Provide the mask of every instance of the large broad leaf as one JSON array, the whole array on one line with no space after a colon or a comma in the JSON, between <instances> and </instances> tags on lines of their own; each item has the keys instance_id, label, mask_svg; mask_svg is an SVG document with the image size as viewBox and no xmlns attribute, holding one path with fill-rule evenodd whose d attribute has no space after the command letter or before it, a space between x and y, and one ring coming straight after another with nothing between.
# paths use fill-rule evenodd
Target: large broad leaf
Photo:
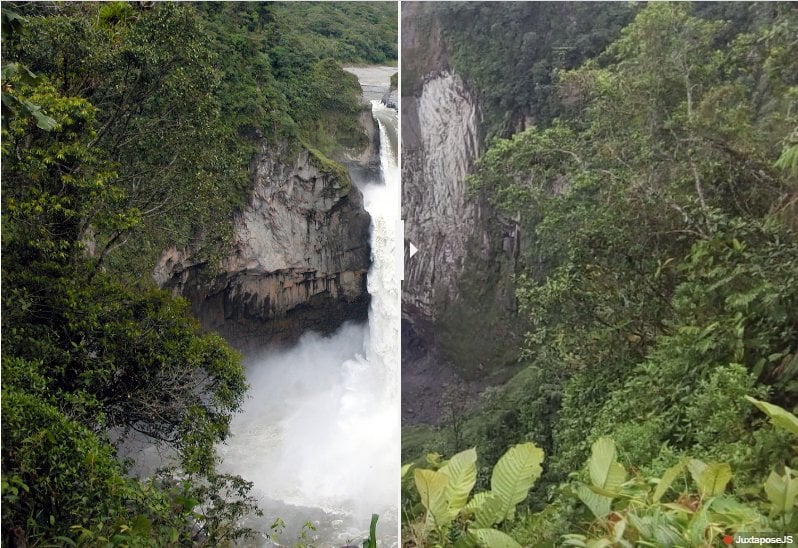
<instances>
[{"instance_id":1,"label":"large broad leaf","mask_svg":"<svg viewBox=\"0 0 798 548\"><path fill-rule=\"evenodd\" d=\"M698 485L702 497L712 497L722 494L725 490L726 486L733 476L729 465L725 463L711 463L702 472L699 478Z\"/></svg>"},{"instance_id":2,"label":"large broad leaf","mask_svg":"<svg viewBox=\"0 0 798 548\"><path fill-rule=\"evenodd\" d=\"M782 428L787 430L793 434L798 435L798 417L779 406L766 402L758 400L749 396L745 396L745 399L752 403L762 411L767 414L774 426Z\"/></svg>"},{"instance_id":3,"label":"large broad leaf","mask_svg":"<svg viewBox=\"0 0 798 548\"><path fill-rule=\"evenodd\" d=\"M653 502L658 503L667 490L668 490L673 482L683 471L685 467L685 463L683 462L669 468L669 469L664 472L653 494Z\"/></svg>"},{"instance_id":4,"label":"large broad leaf","mask_svg":"<svg viewBox=\"0 0 798 548\"><path fill-rule=\"evenodd\" d=\"M438 471L423 469L416 469L414 474L415 484L420 496L421 501L427 512L426 528L429 529L442 527L448 524L448 504L445 497L445 490L449 479L447 475Z\"/></svg>"},{"instance_id":5,"label":"large broad leaf","mask_svg":"<svg viewBox=\"0 0 798 548\"><path fill-rule=\"evenodd\" d=\"M597 519L603 520L610 512L612 499L594 492L586 485L581 483L576 486L576 491L579 498L590 510Z\"/></svg>"},{"instance_id":6,"label":"large broad leaf","mask_svg":"<svg viewBox=\"0 0 798 548\"><path fill-rule=\"evenodd\" d=\"M5 6L0 14L2 21L2 33L7 36L12 34L21 32L24 24L28 20Z\"/></svg>"},{"instance_id":7,"label":"large broad leaf","mask_svg":"<svg viewBox=\"0 0 798 548\"><path fill-rule=\"evenodd\" d=\"M450 518L453 519L466 505L470 493L476 481L477 471L476 464L477 456L475 448L472 448L455 455L438 471L447 475L449 479L445 491L445 496L448 503Z\"/></svg>"},{"instance_id":8,"label":"large broad leaf","mask_svg":"<svg viewBox=\"0 0 798 548\"><path fill-rule=\"evenodd\" d=\"M699 485L701 481L701 477L703 473L706 469L708 465L702 461L698 459L690 459L687 463L687 467L696 485Z\"/></svg>"},{"instance_id":9,"label":"large broad leaf","mask_svg":"<svg viewBox=\"0 0 798 548\"><path fill-rule=\"evenodd\" d=\"M40 106L34 104L27 100L21 100L25 110L36 119L38 128L48 131L54 129L57 125L56 120L48 116L42 111Z\"/></svg>"},{"instance_id":10,"label":"large broad leaf","mask_svg":"<svg viewBox=\"0 0 798 548\"><path fill-rule=\"evenodd\" d=\"M478 528L487 528L499 522L502 518L502 504L500 499L495 496L491 491L476 493L466 506L466 510L474 514L474 526Z\"/></svg>"},{"instance_id":11,"label":"large broad leaf","mask_svg":"<svg viewBox=\"0 0 798 548\"><path fill-rule=\"evenodd\" d=\"M472 529L469 532L476 542L477 546L488 548L522 548L522 546L510 536L502 532L495 529Z\"/></svg>"},{"instance_id":12,"label":"large broad leaf","mask_svg":"<svg viewBox=\"0 0 798 548\"><path fill-rule=\"evenodd\" d=\"M770 516L773 517L784 514L789 518L794 509L796 497L798 494L798 478L792 477L790 468L786 468L784 476L780 476L772 471L764 485L766 494L771 504Z\"/></svg>"},{"instance_id":13,"label":"large broad leaf","mask_svg":"<svg viewBox=\"0 0 798 548\"><path fill-rule=\"evenodd\" d=\"M591 455L588 466L591 479L593 485L609 492L619 492L622 484L625 480L625 471L623 467L616 459L616 450L614 441L611 438L603 437L595 441L592 446Z\"/></svg>"},{"instance_id":14,"label":"large broad leaf","mask_svg":"<svg viewBox=\"0 0 798 548\"><path fill-rule=\"evenodd\" d=\"M515 506L526 498L528 491L542 472L541 464L544 457L544 451L531 443L525 443L511 447L499 460L493 470L491 480L491 491L501 502L501 520L514 518Z\"/></svg>"},{"instance_id":15,"label":"large broad leaf","mask_svg":"<svg viewBox=\"0 0 798 548\"><path fill-rule=\"evenodd\" d=\"M673 522L672 517L663 512L655 512L650 515L638 516L633 511L626 514L631 526L640 534L642 538L655 541L655 544L646 544L646 546L675 546L680 544L683 540L680 532L673 527Z\"/></svg>"}]
</instances>

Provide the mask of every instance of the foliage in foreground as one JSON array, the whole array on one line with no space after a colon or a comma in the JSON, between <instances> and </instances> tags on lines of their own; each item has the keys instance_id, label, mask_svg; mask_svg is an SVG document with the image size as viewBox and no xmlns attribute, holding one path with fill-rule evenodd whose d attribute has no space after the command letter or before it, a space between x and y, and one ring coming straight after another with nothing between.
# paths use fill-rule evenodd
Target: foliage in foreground
<instances>
[{"instance_id":1,"label":"foliage in foreground","mask_svg":"<svg viewBox=\"0 0 798 548\"><path fill-rule=\"evenodd\" d=\"M575 528L586 508L577 497L558 488L589 458L596 440L611 438L631 473L625 480L651 502L647 484L683 462L726 463L733 472L737 502L757 501L774 465L781 476L798 465L794 442L782 431L771 429L742 397L748 395L794 410L798 397L798 262L797 172L794 167L798 70L798 13L791 4L753 4L712 7L656 3L635 8L636 16L604 51L569 71L559 67L547 75L546 102L520 107L540 114L537 124L506 139L494 139L477 163L471 180L473 192L492 203L502 218L519 220L521 253L514 276L519 311L516 326L526 331L519 373L503 386L486 390L473 415L444 423L440 429L413 430L411 460L423 450L454 453L473 445L486 462L496 462L504 448L532 438L547 453L546 466L525 504L533 512L508 529L521 543L539 545ZM685 467L680 492L701 499L701 487ZM485 82L508 69L484 63L473 73ZM487 486L491 469L479 467L476 487ZM532 99L539 90L530 88L506 100ZM491 9L486 3L469 7L472 17ZM622 508L629 496L612 499L611 509ZM693 514L673 519L686 528ZM503 51L491 51L476 64Z\"/></svg>"},{"instance_id":2,"label":"foliage in foreground","mask_svg":"<svg viewBox=\"0 0 798 548\"><path fill-rule=\"evenodd\" d=\"M405 517L419 513L419 504L412 503L416 498L423 509L420 520L407 522L405 538L417 546L440 545L510 547L519 546L512 538L494 526L514 520L516 506L525 499L530 488L540 475L543 451L530 442L511 447L498 461L492 472L490 490L479 492L468 498L476 482L477 470L476 464L477 454L474 448L456 454L449 460L441 461L439 454L428 455L428 464L434 465L435 469L415 468L410 464L402 467L403 486L407 489L412 469L415 492L409 498L405 497Z\"/></svg>"},{"instance_id":3,"label":"foliage in foreground","mask_svg":"<svg viewBox=\"0 0 798 548\"><path fill-rule=\"evenodd\" d=\"M238 356L217 336L201 335L197 323L189 317L187 302L153 289L124 285L101 268L104 254L92 259L85 251L90 232L126 230L140 222L138 209L125 206L125 191L117 182L113 162L90 144L96 135L95 109L84 99L60 96L50 85L39 83L33 89L15 80L16 93L45 108L56 124L46 131L25 114L11 118L3 130L3 305L2 462L3 471L2 539L10 545L81 542L148 543L152 537L177 542L225 542L247 533L233 523L253 506L243 479L216 474L213 445L225 438L231 414L239 409L246 387ZM129 478L112 441L123 439L131 432L141 433L171 449L180 468L143 482Z\"/></svg>"},{"instance_id":4,"label":"foliage in foreground","mask_svg":"<svg viewBox=\"0 0 798 548\"><path fill-rule=\"evenodd\" d=\"M592 444L590 457L582 471L570 475L572 479L559 487L559 498L570 499L569 527L577 527L581 532L555 532L561 537L559 545L583 547L618 546L624 547L641 546L675 547L680 546L712 546L721 539L739 532L755 532L779 536L798 527L798 475L789 467L771 471L765 483L755 492L730 493L733 475L729 464L685 458L655 478L636 471L631 476L619 460L615 441L602 436ZM536 533L553 534L544 524L551 518L548 508L538 515L527 514L514 524L516 505L525 499L528 491L540 474L543 452L532 443L512 446L493 468L490 491L479 492L466 502L476 479L476 452L472 447L443 462L438 454L429 454L427 462L433 469L405 465L402 471L404 492L403 539L408 546L476 546L513 548L527 545L556 544L551 537L534 538ZM776 427L798 436L798 418L778 406L748 397L749 401L765 412ZM487 527L499 524L507 532ZM411 469L414 473L414 485L409 481Z\"/></svg>"}]
</instances>

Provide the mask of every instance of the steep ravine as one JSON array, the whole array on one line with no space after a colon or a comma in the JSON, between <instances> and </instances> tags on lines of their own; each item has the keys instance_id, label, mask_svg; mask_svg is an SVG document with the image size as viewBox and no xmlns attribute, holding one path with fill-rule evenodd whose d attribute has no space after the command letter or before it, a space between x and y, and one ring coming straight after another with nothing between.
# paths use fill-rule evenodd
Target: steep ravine
<instances>
[{"instance_id":1,"label":"steep ravine","mask_svg":"<svg viewBox=\"0 0 798 548\"><path fill-rule=\"evenodd\" d=\"M466 180L481 150L481 112L478 98L449 64L445 40L434 18L422 12L425 8L417 3L405 3L402 10L403 58L414 59L411 82L403 78L402 117L402 203L406 239L420 251L406 262L402 294L403 340L403 421L407 424L438 421L441 411L440 402L448 386L458 385L474 395L487 383L498 381L508 374L516 358L511 341L520 335L512 329L515 301L511 279L516 234L512 221L500 219L483 196L470 192Z\"/></svg>"},{"instance_id":2,"label":"steep ravine","mask_svg":"<svg viewBox=\"0 0 798 548\"><path fill-rule=\"evenodd\" d=\"M347 179L326 171L307 149L291 154L284 144L274 145L264 141L250 163L252 190L248 204L235 218L232 244L221 265L221 273L208 282L200 274L201 265L194 264L189 251L171 248L163 253L153 275L158 283L187 297L205 329L217 331L241 351L251 352L272 344L294 342L306 329L329 334L347 320L366 320L369 300L365 284L370 261L369 236L369 216L363 207L361 191ZM378 151L372 146L359 155L352 153L346 157L347 164L370 169L375 161L379 165Z\"/></svg>"}]
</instances>

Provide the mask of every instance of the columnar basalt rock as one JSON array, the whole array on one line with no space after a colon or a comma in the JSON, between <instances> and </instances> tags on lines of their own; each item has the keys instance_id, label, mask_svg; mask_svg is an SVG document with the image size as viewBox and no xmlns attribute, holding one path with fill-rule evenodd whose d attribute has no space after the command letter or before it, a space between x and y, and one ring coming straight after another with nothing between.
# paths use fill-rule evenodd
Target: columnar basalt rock
<instances>
[{"instance_id":1,"label":"columnar basalt rock","mask_svg":"<svg viewBox=\"0 0 798 548\"><path fill-rule=\"evenodd\" d=\"M369 234L370 218L363 208L361 192L348 181L322 170L310 152L302 150L289 162L287 150L264 145L251 161L253 185L248 205L234 218L234 235L230 252L221 265L221 273L209 282L200 281L199 270L203 265L193 264L189 253L172 249L165 251L155 270L155 278L159 284L187 297L192 303L194 311L206 329L218 331L241 350L248 351L272 343L293 341L307 328L329 333L346 320L366 318L369 300L366 288L366 276L370 263Z\"/></svg>"}]
</instances>

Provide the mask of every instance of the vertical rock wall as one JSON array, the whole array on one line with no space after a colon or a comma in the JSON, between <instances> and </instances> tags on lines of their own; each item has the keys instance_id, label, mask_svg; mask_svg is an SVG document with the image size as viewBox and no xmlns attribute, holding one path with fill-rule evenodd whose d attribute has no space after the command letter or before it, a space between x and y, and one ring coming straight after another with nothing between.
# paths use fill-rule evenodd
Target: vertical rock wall
<instances>
[{"instance_id":1,"label":"vertical rock wall","mask_svg":"<svg viewBox=\"0 0 798 548\"><path fill-rule=\"evenodd\" d=\"M369 297L366 288L366 277L370 262L369 235L370 218L363 208L361 192L351 183L323 170L309 151L301 150L290 162L287 151L264 145L251 161L253 187L249 203L235 218L232 248L222 264L222 273L209 282L202 281L199 272L203 265L192 264L190 254L173 249L165 251L155 271L155 279L161 286L173 289L189 299L204 328L217 331L242 351L254 350L268 344L294 341L306 328L329 333L346 320L367 318Z\"/></svg>"},{"instance_id":2,"label":"vertical rock wall","mask_svg":"<svg viewBox=\"0 0 798 548\"><path fill-rule=\"evenodd\" d=\"M512 369L523 327L517 325L512 274L514 269L513 242L508 242L508 233L517 238L513 223L500 217L483 195L469 191L467 180L480 153L482 125L479 99L450 65L445 36L431 9L423 3L402 3L402 44L403 72L406 58L410 60L402 78L402 205L407 239L420 250L406 262L402 294L403 330L403 402L403 417L410 422L434 422L437 410L424 403L440 401L444 386L473 379L469 390L478 391L490 376L497 381Z\"/></svg>"},{"instance_id":3,"label":"vertical rock wall","mask_svg":"<svg viewBox=\"0 0 798 548\"><path fill-rule=\"evenodd\" d=\"M404 217L406 221L406 238L422 251L407 262L402 300L408 313L417 320L434 322L451 302L458 300L460 278L464 270L468 244L480 231L480 208L477 198L469 195L466 178L478 154L478 131L479 113L476 101L467 90L459 76L445 71L430 76L422 85L420 96L405 97L402 102L403 142L402 175L403 185L402 200Z\"/></svg>"}]
</instances>

